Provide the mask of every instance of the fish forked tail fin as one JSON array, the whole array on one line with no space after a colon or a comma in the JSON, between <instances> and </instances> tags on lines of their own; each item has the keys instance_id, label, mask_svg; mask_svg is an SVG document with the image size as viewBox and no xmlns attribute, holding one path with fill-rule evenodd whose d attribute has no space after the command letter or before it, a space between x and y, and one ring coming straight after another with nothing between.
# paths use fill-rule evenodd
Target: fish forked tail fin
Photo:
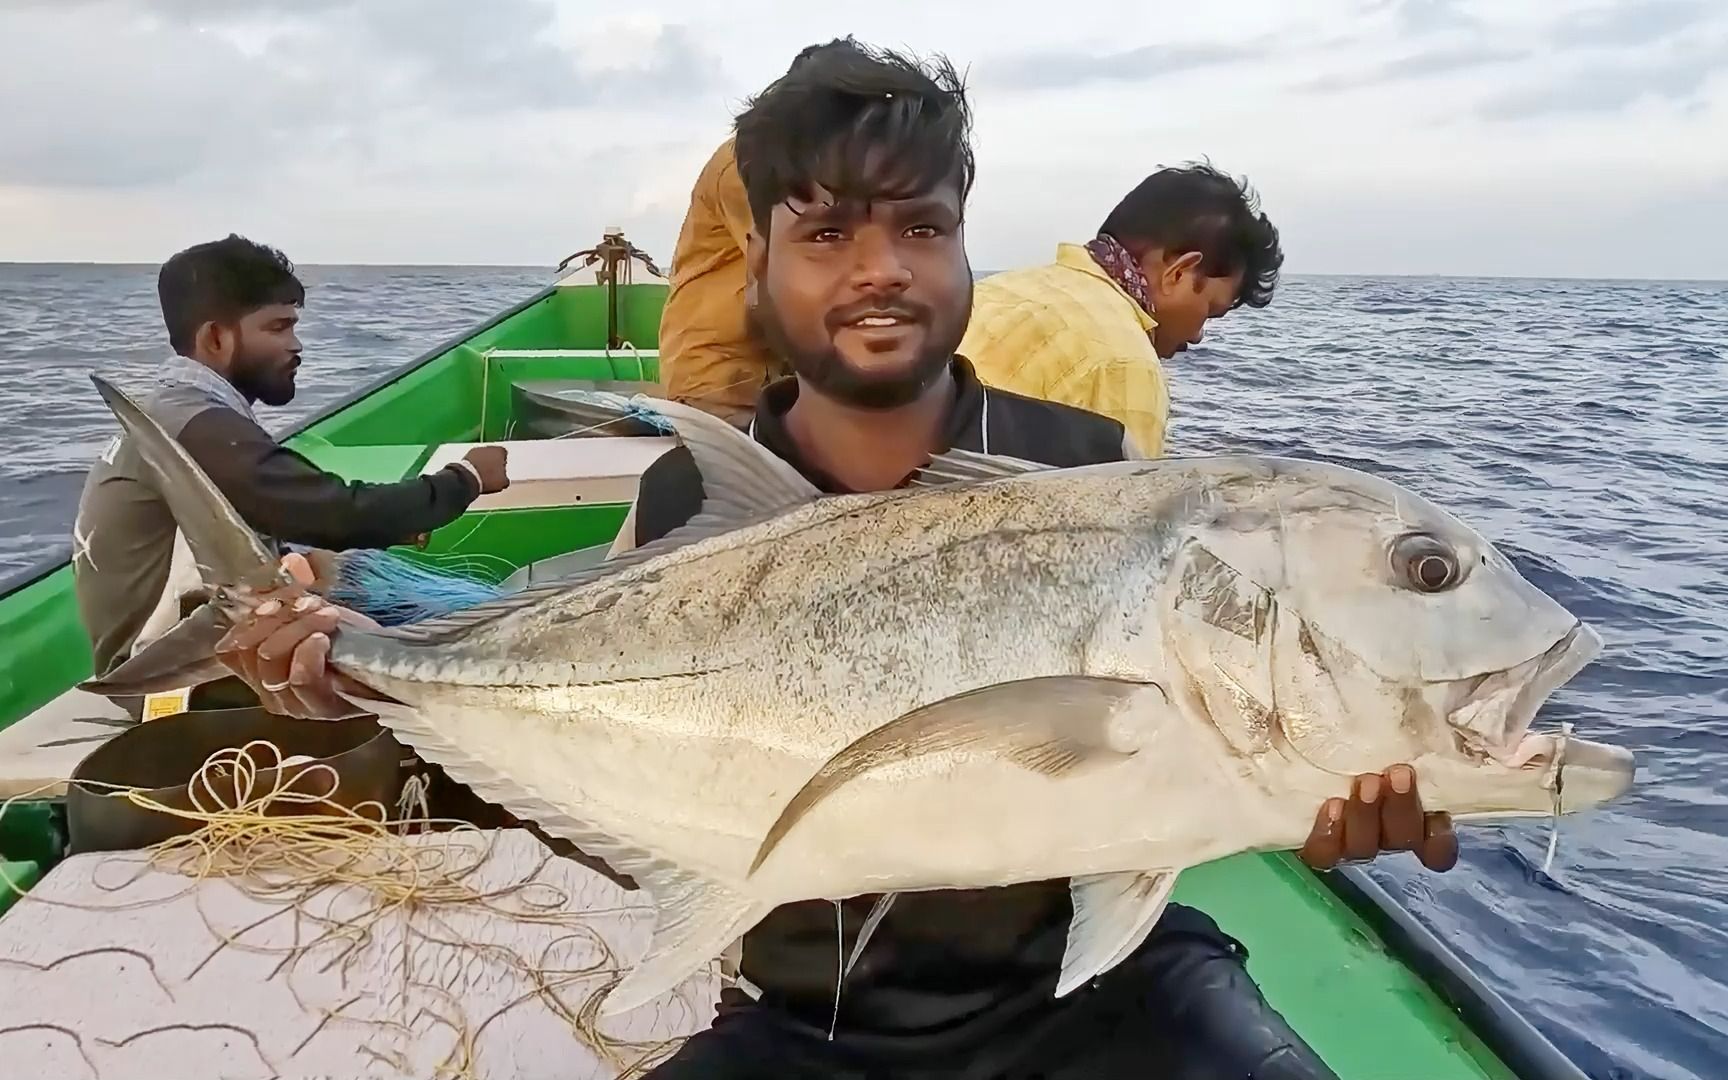
<instances>
[{"instance_id":1,"label":"fish forked tail fin","mask_svg":"<svg viewBox=\"0 0 1728 1080\"><path fill-rule=\"evenodd\" d=\"M209 682L228 673L214 657L214 647L231 624L224 600L226 590L238 585L264 590L292 583L292 579L186 450L128 395L103 378L92 373L91 380L116 417L126 438L155 476L158 488L186 540L203 581L214 588L215 598L113 670L81 684L81 688L112 696L145 693Z\"/></svg>"}]
</instances>

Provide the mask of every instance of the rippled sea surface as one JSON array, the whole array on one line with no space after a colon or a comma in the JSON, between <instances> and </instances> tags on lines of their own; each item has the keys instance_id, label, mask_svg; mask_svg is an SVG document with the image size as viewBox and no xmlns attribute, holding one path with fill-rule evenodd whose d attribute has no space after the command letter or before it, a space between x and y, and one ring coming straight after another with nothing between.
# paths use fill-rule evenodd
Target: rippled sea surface
<instances>
[{"instance_id":1,"label":"rippled sea surface","mask_svg":"<svg viewBox=\"0 0 1728 1080\"><path fill-rule=\"evenodd\" d=\"M1728 1076L1728 284L1302 277L1286 280L1269 310L1236 312L1215 326L1205 344L1173 362L1172 452L1245 450L1326 458L1387 475L1457 511L1500 545L1535 583L1601 630L1605 654L1551 700L1542 723L1575 722L1580 734L1630 746L1641 755L1637 787L1612 809L1567 820L1551 878L1540 873L1549 826L1462 828L1463 861L1444 876L1393 859L1373 872L1595 1078L1710 1078ZM85 374L106 367L144 371L164 350L151 268L0 266L0 578L65 543L85 468L113 427ZM301 397L270 421L278 429L547 282L540 269L310 268Z\"/></svg>"}]
</instances>

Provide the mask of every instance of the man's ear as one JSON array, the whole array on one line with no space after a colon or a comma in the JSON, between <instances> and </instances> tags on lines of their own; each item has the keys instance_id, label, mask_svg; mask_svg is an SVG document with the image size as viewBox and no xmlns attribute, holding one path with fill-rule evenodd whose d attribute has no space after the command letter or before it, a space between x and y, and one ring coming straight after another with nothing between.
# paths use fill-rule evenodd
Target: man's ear
<instances>
[{"instance_id":1,"label":"man's ear","mask_svg":"<svg viewBox=\"0 0 1728 1080\"><path fill-rule=\"evenodd\" d=\"M1165 261L1160 275L1167 288L1173 288L1186 280L1192 281L1198 277L1203 259L1202 253L1197 251L1187 251L1175 258Z\"/></svg>"},{"instance_id":2,"label":"man's ear","mask_svg":"<svg viewBox=\"0 0 1728 1080\"><path fill-rule=\"evenodd\" d=\"M201 324L196 331L194 339L194 352L196 357L212 359L224 364L229 360L235 337L234 330L213 320Z\"/></svg>"}]
</instances>

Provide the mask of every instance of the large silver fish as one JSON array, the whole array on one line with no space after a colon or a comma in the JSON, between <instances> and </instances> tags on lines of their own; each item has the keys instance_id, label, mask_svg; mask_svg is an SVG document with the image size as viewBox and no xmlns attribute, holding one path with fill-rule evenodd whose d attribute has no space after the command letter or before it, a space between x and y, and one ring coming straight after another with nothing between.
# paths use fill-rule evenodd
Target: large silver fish
<instances>
[{"instance_id":1,"label":"large silver fish","mask_svg":"<svg viewBox=\"0 0 1728 1080\"><path fill-rule=\"evenodd\" d=\"M652 401L696 457L708 499L687 528L600 567L420 626L337 634L330 665L401 704L364 703L409 747L482 795L633 876L659 905L652 947L604 1004L616 1014L670 990L783 902L1071 877L1074 912L1058 994L1117 964L1146 937L1181 869L1238 852L1298 848L1324 799L1348 794L1353 775L1411 762L1427 807L1461 819L1553 813L1589 808L1623 793L1634 777L1633 755L1617 747L1527 732L1538 706L1600 650L1598 636L1525 579L1482 537L1430 502L1383 480L1335 465L1247 456L1126 462L1062 470L960 452L937 457L917 487L828 498L746 435L692 408ZM98 380L103 395L154 469L217 600L132 663L159 682L207 671L188 650L253 602L226 586L282 581L273 561L183 450L118 391ZM128 678L124 667L103 684L112 693Z\"/></svg>"}]
</instances>

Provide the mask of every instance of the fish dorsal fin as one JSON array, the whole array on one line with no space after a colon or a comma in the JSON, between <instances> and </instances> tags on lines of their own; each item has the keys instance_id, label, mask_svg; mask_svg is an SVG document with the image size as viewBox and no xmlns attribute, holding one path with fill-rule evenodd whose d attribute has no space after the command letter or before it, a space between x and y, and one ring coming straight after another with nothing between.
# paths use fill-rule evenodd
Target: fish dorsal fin
<instances>
[{"instance_id":1,"label":"fish dorsal fin","mask_svg":"<svg viewBox=\"0 0 1728 1080\"><path fill-rule=\"evenodd\" d=\"M344 635L350 637L368 634L425 645L447 642L460 633L570 591L581 586L612 577L669 552L750 524L751 520L735 521L704 512L691 519L687 524L653 541L596 564L529 585L507 595L447 614L410 624L373 630L344 629Z\"/></svg>"},{"instance_id":2,"label":"fish dorsal fin","mask_svg":"<svg viewBox=\"0 0 1728 1080\"><path fill-rule=\"evenodd\" d=\"M684 525L655 540L620 555L523 588L504 597L410 625L369 632L422 645L442 643L477 626L590 583L616 575L666 553L727 532L757 524L822 496L820 491L793 468L738 428L701 410L673 402L638 396L630 400L639 408L664 416L691 454L701 478L705 497L699 512Z\"/></svg>"},{"instance_id":3,"label":"fish dorsal fin","mask_svg":"<svg viewBox=\"0 0 1728 1080\"><path fill-rule=\"evenodd\" d=\"M763 840L751 867L752 875L796 823L834 790L871 771L920 756L974 746L1033 771L1059 777L1088 766L1118 762L1138 751L1143 716L1134 716L1131 704L1141 693L1152 693L1161 707L1169 701L1160 685L1132 680L1085 676L1047 676L1014 681L961 693L911 711L862 736L830 758L787 804Z\"/></svg>"},{"instance_id":4,"label":"fish dorsal fin","mask_svg":"<svg viewBox=\"0 0 1728 1080\"><path fill-rule=\"evenodd\" d=\"M917 486L933 486L950 483L977 482L1020 476L1038 472L1053 471L1055 467L1011 456L981 453L959 449L954 449L934 456L930 462L915 474L912 483Z\"/></svg>"},{"instance_id":5,"label":"fish dorsal fin","mask_svg":"<svg viewBox=\"0 0 1728 1080\"><path fill-rule=\"evenodd\" d=\"M1086 875L1069 880L1073 912L1056 993L1059 998L1119 964L1143 942L1166 906L1178 874L1172 870Z\"/></svg>"},{"instance_id":6,"label":"fish dorsal fin","mask_svg":"<svg viewBox=\"0 0 1728 1080\"><path fill-rule=\"evenodd\" d=\"M700 475L705 494L701 513L731 520L752 520L813 501L821 496L821 491L789 464L737 427L701 410L679 403L644 397L631 399L642 409L661 415L672 425L680 442L689 450Z\"/></svg>"}]
</instances>

